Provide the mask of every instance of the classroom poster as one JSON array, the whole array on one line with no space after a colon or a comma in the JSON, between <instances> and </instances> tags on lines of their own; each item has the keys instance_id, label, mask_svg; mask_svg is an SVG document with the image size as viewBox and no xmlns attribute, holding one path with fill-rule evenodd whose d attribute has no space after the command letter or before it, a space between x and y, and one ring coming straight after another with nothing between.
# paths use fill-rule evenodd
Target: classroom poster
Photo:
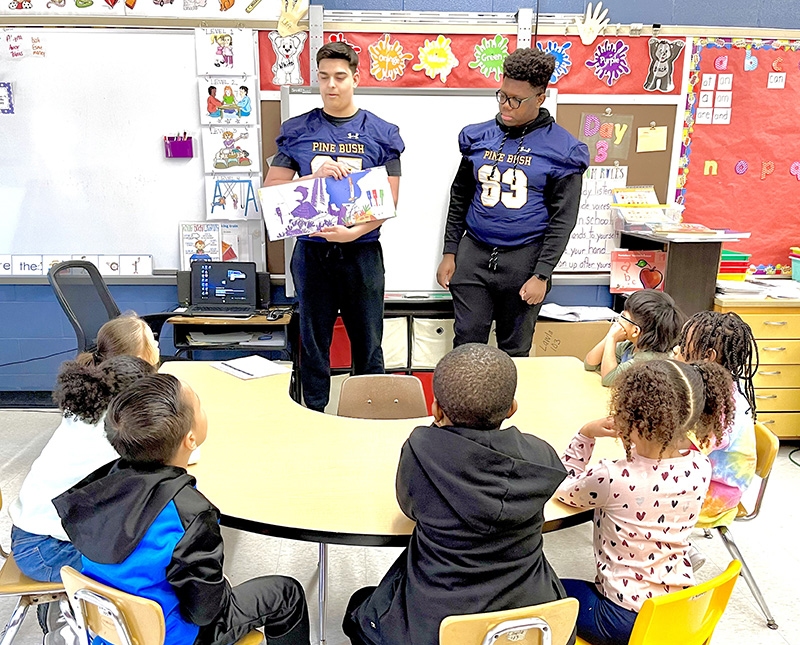
<instances>
[{"instance_id":1,"label":"classroom poster","mask_svg":"<svg viewBox=\"0 0 800 645\"><path fill-rule=\"evenodd\" d=\"M621 162L628 159L631 141L633 134L633 115L623 114L589 113L582 113L578 139L587 144L592 160L596 163L602 163L608 160L612 161L617 160Z\"/></svg>"},{"instance_id":2,"label":"classroom poster","mask_svg":"<svg viewBox=\"0 0 800 645\"><path fill-rule=\"evenodd\" d=\"M200 260L221 260L221 236L219 223L185 222L180 222L181 270L188 271L193 261Z\"/></svg>"},{"instance_id":3,"label":"classroom poster","mask_svg":"<svg viewBox=\"0 0 800 645\"><path fill-rule=\"evenodd\" d=\"M201 28L195 29L195 39L197 70L198 75L237 75L253 76L255 72L255 67L253 47L253 33L250 28Z\"/></svg>"},{"instance_id":4,"label":"classroom poster","mask_svg":"<svg viewBox=\"0 0 800 645\"><path fill-rule=\"evenodd\" d=\"M584 174L577 223L560 261L555 270L564 272L575 271L608 271L611 267L611 252L614 248L614 231L611 216L612 189L626 186L627 178L627 166L590 166Z\"/></svg>"},{"instance_id":5,"label":"classroom poster","mask_svg":"<svg viewBox=\"0 0 800 645\"><path fill-rule=\"evenodd\" d=\"M250 176L227 174L205 175L206 197L206 219L231 219L258 218L261 214L256 192L260 182L260 175Z\"/></svg>"},{"instance_id":6,"label":"classroom poster","mask_svg":"<svg viewBox=\"0 0 800 645\"><path fill-rule=\"evenodd\" d=\"M244 126L220 125L206 126L202 131L202 150L204 173L225 173L248 172L260 173L261 168L258 147L258 134L255 128Z\"/></svg>"},{"instance_id":7,"label":"classroom poster","mask_svg":"<svg viewBox=\"0 0 800 645\"><path fill-rule=\"evenodd\" d=\"M241 77L236 78L228 77L198 77L199 99L201 124L223 124L227 125L250 124L256 125L258 121L257 107L251 96L251 90L256 79L252 77L252 82Z\"/></svg>"},{"instance_id":8,"label":"classroom poster","mask_svg":"<svg viewBox=\"0 0 800 645\"><path fill-rule=\"evenodd\" d=\"M385 168L381 166L361 171L356 171L341 180L330 178L316 178L258 189L268 235L270 241L317 232L328 226L347 225L395 217L394 203Z\"/></svg>"}]
</instances>

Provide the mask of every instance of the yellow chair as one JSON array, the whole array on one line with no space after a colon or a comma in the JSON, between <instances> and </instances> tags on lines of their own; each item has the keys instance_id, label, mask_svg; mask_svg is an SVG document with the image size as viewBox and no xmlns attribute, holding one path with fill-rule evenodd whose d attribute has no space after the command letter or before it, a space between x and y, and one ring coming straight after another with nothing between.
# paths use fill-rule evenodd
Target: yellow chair
<instances>
[{"instance_id":1,"label":"yellow chair","mask_svg":"<svg viewBox=\"0 0 800 645\"><path fill-rule=\"evenodd\" d=\"M757 457L756 464L756 474L762 479L753 511L749 511L740 503L735 521L749 521L757 517L759 513L770 474L779 449L779 439L764 424L757 422L755 426L756 448ZM716 527L726 547L733 558L740 561L742 565L742 575L767 621L767 626L775 631L778 627L757 584L733 538L730 528L725 526ZM711 537L710 532L706 531L706 536Z\"/></svg>"},{"instance_id":2,"label":"yellow chair","mask_svg":"<svg viewBox=\"0 0 800 645\"><path fill-rule=\"evenodd\" d=\"M734 559L722 574L704 583L679 591L646 600L637 616L628 645L707 645L728 603L741 568L741 563ZM592 645L588 641L578 638L575 645Z\"/></svg>"},{"instance_id":3,"label":"yellow chair","mask_svg":"<svg viewBox=\"0 0 800 645\"><path fill-rule=\"evenodd\" d=\"M18 597L17 604L3 631L0 640L0 645L10 645L14 639L30 607L59 600L64 597L64 586L60 583L39 582L29 578L20 571L14 560L12 553L8 553L0 547L0 555L4 560L0 573L0 597ZM0 507L2 507L2 496L0 492Z\"/></svg>"},{"instance_id":4,"label":"yellow chair","mask_svg":"<svg viewBox=\"0 0 800 645\"><path fill-rule=\"evenodd\" d=\"M419 379L411 375L387 374L383 375L361 375L348 377L342 384L337 416L371 419L401 419L425 417L429 415L422 385Z\"/></svg>"},{"instance_id":5,"label":"yellow chair","mask_svg":"<svg viewBox=\"0 0 800 645\"><path fill-rule=\"evenodd\" d=\"M155 601L127 593L100 583L83 575L70 567L62 567L61 574L72 614L68 616L68 621L79 635L82 645L89 645L87 629L114 645L163 645L165 637L165 624L163 612L160 605ZM237 641L234 645L258 645L263 642L263 633L254 630Z\"/></svg>"},{"instance_id":6,"label":"yellow chair","mask_svg":"<svg viewBox=\"0 0 800 645\"><path fill-rule=\"evenodd\" d=\"M573 632L578 613L579 602L572 597L548 603L521 608L480 614L449 616L442 621L439 632L439 645L486 645L511 642L526 645L565 645Z\"/></svg>"}]
</instances>

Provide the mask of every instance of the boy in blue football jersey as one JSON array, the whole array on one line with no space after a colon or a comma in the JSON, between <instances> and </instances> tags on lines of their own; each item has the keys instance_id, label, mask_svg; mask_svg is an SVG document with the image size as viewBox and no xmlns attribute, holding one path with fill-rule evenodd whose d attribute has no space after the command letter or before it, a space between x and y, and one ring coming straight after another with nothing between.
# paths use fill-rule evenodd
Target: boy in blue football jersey
<instances>
[{"instance_id":1,"label":"boy in blue football jersey","mask_svg":"<svg viewBox=\"0 0 800 645\"><path fill-rule=\"evenodd\" d=\"M443 257L437 272L437 282L452 293L455 312L455 346L470 342L487 343L492 319L496 320L498 347L512 356L529 355L536 318L549 286L552 271L558 263L576 223L581 191L582 174L589 165L588 147L558 125L542 105L556 59L536 49L518 49L505 59L503 82L496 95L501 111L493 120L465 127L458 136L462 160L452 186L444 240Z\"/></svg>"},{"instance_id":2,"label":"boy in blue football jersey","mask_svg":"<svg viewBox=\"0 0 800 645\"><path fill-rule=\"evenodd\" d=\"M291 269L299 302L301 345L300 371L305 405L321 412L328 403L330 384L330 349L335 321L340 311L351 343L353 374L383 373L384 367L381 345L383 329L384 268L379 233L382 220L350 226L330 226L318 233L298 238L291 261ZM264 184L270 186L313 177L342 179L353 171L379 166L386 167L395 204L398 198L401 154L405 147L397 127L354 105L353 93L359 82L358 55L347 43L331 42L321 47L317 54L319 86L324 106L283 122L277 142L278 150Z\"/></svg>"}]
</instances>

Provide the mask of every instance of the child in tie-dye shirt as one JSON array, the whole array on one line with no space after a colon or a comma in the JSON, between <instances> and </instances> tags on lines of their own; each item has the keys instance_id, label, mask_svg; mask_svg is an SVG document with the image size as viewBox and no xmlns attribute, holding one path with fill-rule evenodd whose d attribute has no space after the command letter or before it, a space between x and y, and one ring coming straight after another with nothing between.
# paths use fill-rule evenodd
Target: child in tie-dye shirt
<instances>
[{"instance_id":1,"label":"child in tie-dye shirt","mask_svg":"<svg viewBox=\"0 0 800 645\"><path fill-rule=\"evenodd\" d=\"M712 441L706 452L712 464L711 483L697 525L698 529L730 525L734 519L743 493L750 484L755 473L756 455L754 423L756 414L753 378L758 367L758 351L750 326L736 314L705 311L696 314L687 322L682 331L678 358L682 360L716 362L728 370L734 378L733 396L735 407L733 422L720 441Z\"/></svg>"},{"instance_id":2,"label":"child in tie-dye shirt","mask_svg":"<svg viewBox=\"0 0 800 645\"><path fill-rule=\"evenodd\" d=\"M692 565L687 556L688 540L701 509L711 474L709 459L700 451L682 448L688 433L693 430L700 444L705 446L713 435L719 441L733 416L732 381L728 371L713 363L686 364L677 361L653 360L633 365L614 381L610 408L611 416L585 424L561 457L568 474L556 493L558 500L580 508L594 508L594 554L596 562L595 581L562 579L567 594L580 600L577 634L594 645L627 645L638 611L645 600L695 585ZM588 466L597 438L618 437L625 447L628 459L604 460Z\"/></svg>"}]
</instances>

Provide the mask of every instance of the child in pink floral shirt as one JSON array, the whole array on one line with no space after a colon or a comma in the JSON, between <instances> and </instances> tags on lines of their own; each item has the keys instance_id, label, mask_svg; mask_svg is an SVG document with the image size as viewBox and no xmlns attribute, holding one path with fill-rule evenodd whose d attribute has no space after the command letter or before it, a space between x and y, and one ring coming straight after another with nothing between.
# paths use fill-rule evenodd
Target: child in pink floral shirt
<instances>
[{"instance_id":1,"label":"child in pink floral shirt","mask_svg":"<svg viewBox=\"0 0 800 645\"><path fill-rule=\"evenodd\" d=\"M713 363L687 364L675 361L655 360L633 366L614 381L609 417L587 423L574 438L561 459L569 474L556 493L561 501L580 508L595 508L594 550L597 572L596 581L562 580L567 593L581 601L576 632L594 645L626 645L639 610L646 599L694 586L692 565L686 556L689 535L697 520L711 477L711 463L701 451L680 449L690 430L703 445L713 436L719 440L723 434L723 423L732 418L732 381L728 371ZM618 437L626 448L627 459L601 461L588 467L597 437Z\"/></svg>"}]
</instances>

